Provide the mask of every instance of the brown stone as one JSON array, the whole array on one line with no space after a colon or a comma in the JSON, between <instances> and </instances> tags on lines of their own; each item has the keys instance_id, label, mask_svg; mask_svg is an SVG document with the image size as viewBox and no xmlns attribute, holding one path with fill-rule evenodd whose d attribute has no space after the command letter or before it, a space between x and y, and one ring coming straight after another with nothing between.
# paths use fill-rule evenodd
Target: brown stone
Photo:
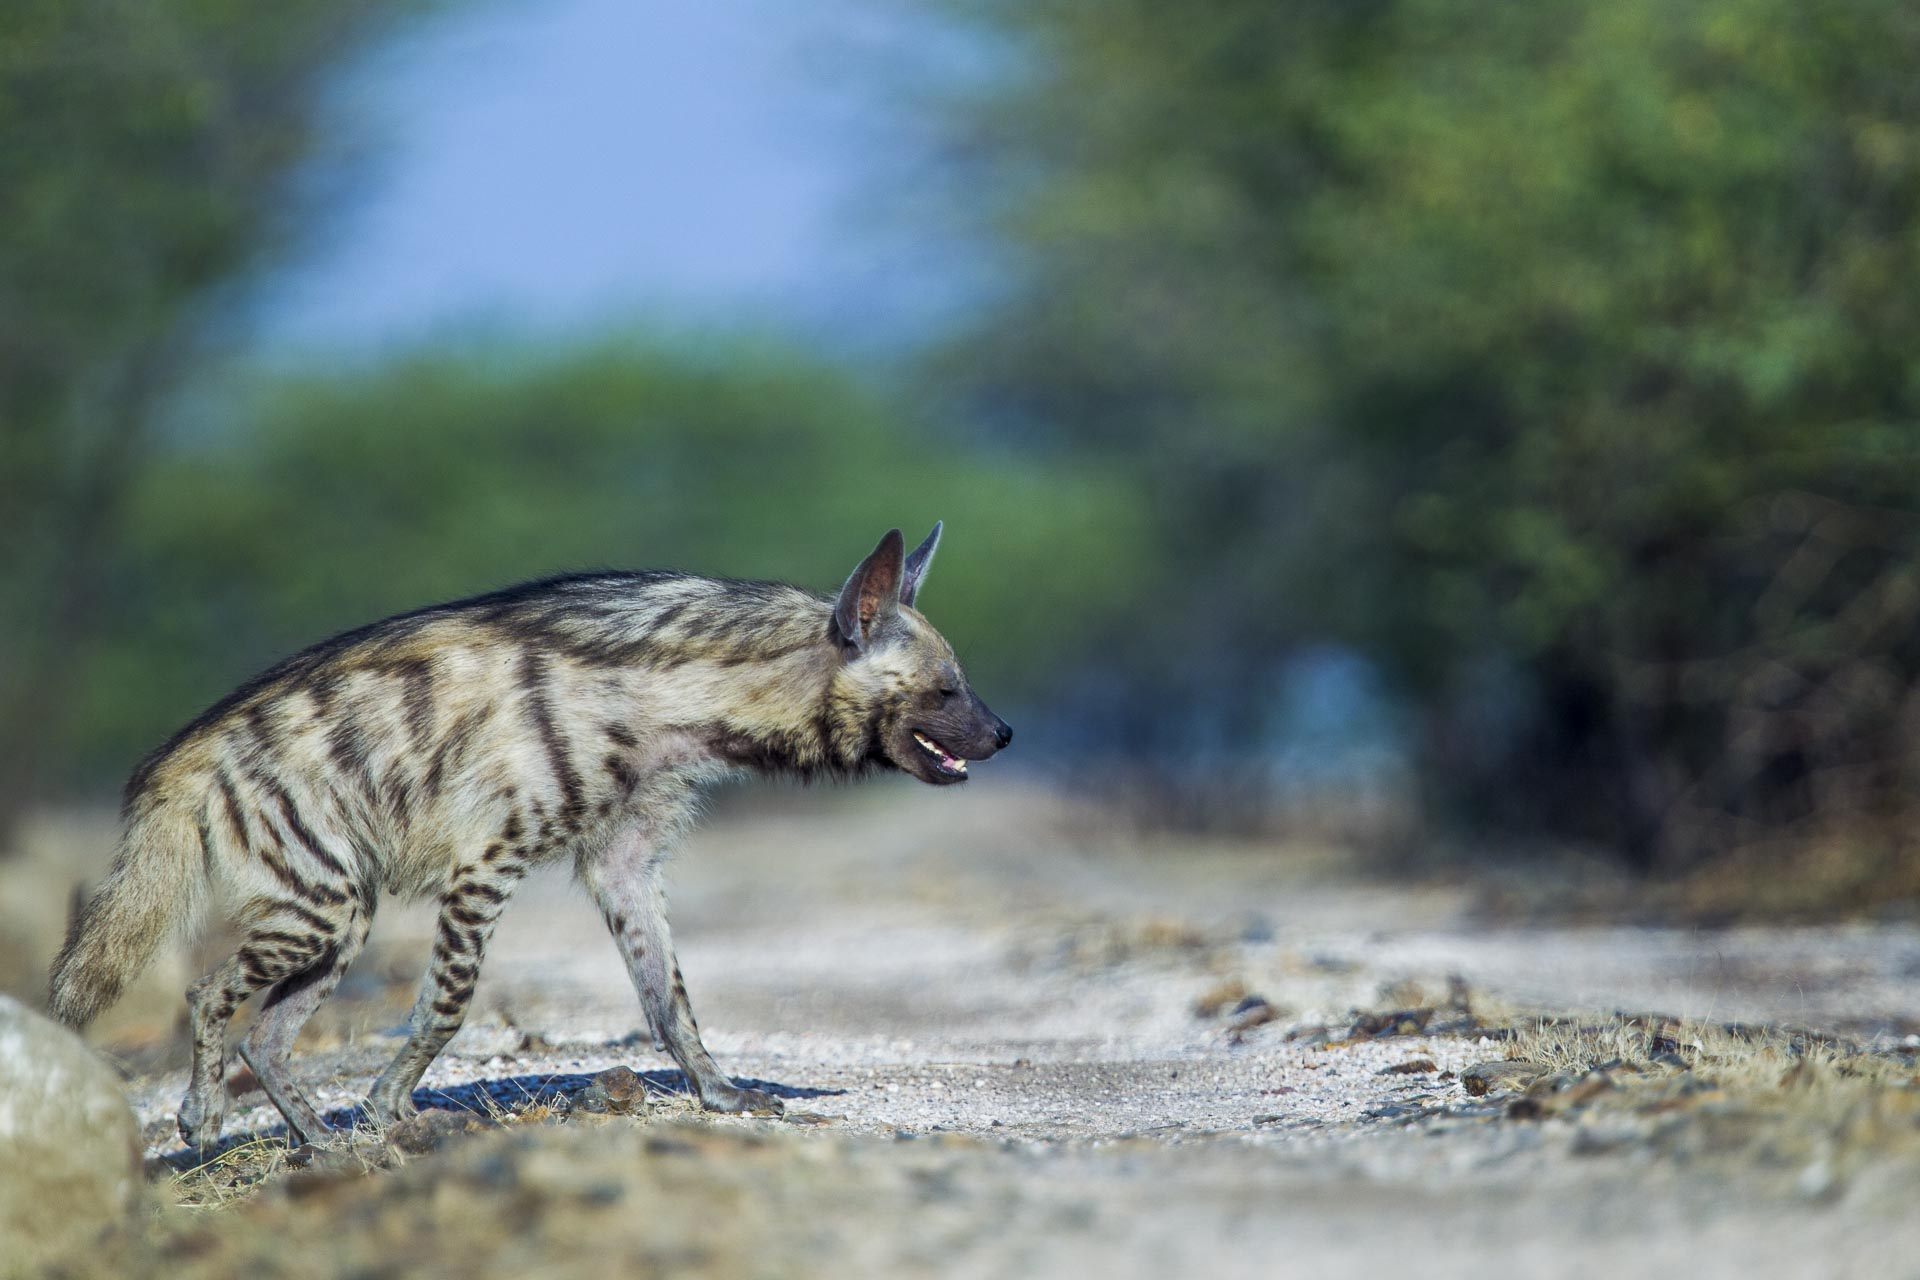
<instances>
[{"instance_id":1,"label":"brown stone","mask_svg":"<svg viewBox=\"0 0 1920 1280\"><path fill-rule=\"evenodd\" d=\"M1238 979L1231 979L1211 987L1196 1000L1193 1006L1194 1017L1205 1019L1216 1017L1242 1000L1249 994L1243 982Z\"/></svg>"},{"instance_id":2,"label":"brown stone","mask_svg":"<svg viewBox=\"0 0 1920 1280\"><path fill-rule=\"evenodd\" d=\"M1522 1088L1547 1072L1547 1068L1539 1064L1521 1061L1498 1061L1478 1064L1463 1071L1459 1078L1468 1095L1479 1097L1500 1090Z\"/></svg>"},{"instance_id":3,"label":"brown stone","mask_svg":"<svg viewBox=\"0 0 1920 1280\"><path fill-rule=\"evenodd\" d=\"M424 1155L440 1148L453 1138L499 1127L497 1122L486 1116L475 1112L429 1109L394 1124L384 1132L390 1146L408 1155Z\"/></svg>"},{"instance_id":4,"label":"brown stone","mask_svg":"<svg viewBox=\"0 0 1920 1280\"><path fill-rule=\"evenodd\" d=\"M619 1114L631 1114L645 1109L647 1102L646 1083L632 1070L624 1066L616 1066L596 1074L574 1104L577 1109L596 1113Z\"/></svg>"}]
</instances>

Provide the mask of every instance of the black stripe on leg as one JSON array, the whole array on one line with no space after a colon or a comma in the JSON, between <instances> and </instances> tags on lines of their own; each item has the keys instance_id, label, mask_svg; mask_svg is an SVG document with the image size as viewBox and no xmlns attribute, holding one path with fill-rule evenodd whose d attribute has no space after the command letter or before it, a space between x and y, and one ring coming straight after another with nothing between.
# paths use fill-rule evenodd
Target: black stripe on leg
<instances>
[{"instance_id":1,"label":"black stripe on leg","mask_svg":"<svg viewBox=\"0 0 1920 1280\"><path fill-rule=\"evenodd\" d=\"M321 932L331 932L337 927L333 921L296 902L283 899L272 899L267 902L267 913L278 915L289 915Z\"/></svg>"},{"instance_id":2,"label":"black stripe on leg","mask_svg":"<svg viewBox=\"0 0 1920 1280\"><path fill-rule=\"evenodd\" d=\"M459 955L466 954L472 946L470 939L459 930L455 928L451 922L443 918L438 924L438 936L435 944L436 952L443 948L451 955Z\"/></svg>"},{"instance_id":3,"label":"black stripe on leg","mask_svg":"<svg viewBox=\"0 0 1920 1280\"><path fill-rule=\"evenodd\" d=\"M463 897L474 897L496 905L504 903L507 895L501 891L484 882L472 881L464 884L456 891Z\"/></svg>"},{"instance_id":4,"label":"black stripe on leg","mask_svg":"<svg viewBox=\"0 0 1920 1280\"><path fill-rule=\"evenodd\" d=\"M436 967L434 971L435 981L444 988L452 988L462 985L470 985L477 979L478 969L476 965L456 962Z\"/></svg>"},{"instance_id":5,"label":"black stripe on leg","mask_svg":"<svg viewBox=\"0 0 1920 1280\"><path fill-rule=\"evenodd\" d=\"M462 903L457 902L448 906L446 910L447 917L460 924L472 928L478 928L490 923L490 917L482 913L469 909Z\"/></svg>"},{"instance_id":6,"label":"black stripe on leg","mask_svg":"<svg viewBox=\"0 0 1920 1280\"><path fill-rule=\"evenodd\" d=\"M312 934L296 934L275 930L257 930L249 934L249 943L268 943L299 952L324 950L331 945L336 930L329 929L324 936Z\"/></svg>"}]
</instances>

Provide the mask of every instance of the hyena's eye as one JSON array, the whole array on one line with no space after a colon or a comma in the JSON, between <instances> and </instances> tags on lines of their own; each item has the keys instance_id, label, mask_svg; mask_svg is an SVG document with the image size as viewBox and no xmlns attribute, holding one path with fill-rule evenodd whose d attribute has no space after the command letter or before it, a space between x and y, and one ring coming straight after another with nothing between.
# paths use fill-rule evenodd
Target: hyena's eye
<instances>
[{"instance_id":1,"label":"hyena's eye","mask_svg":"<svg viewBox=\"0 0 1920 1280\"><path fill-rule=\"evenodd\" d=\"M943 686L938 689L939 695L944 699L950 699L957 696L957 690L951 687Z\"/></svg>"}]
</instances>

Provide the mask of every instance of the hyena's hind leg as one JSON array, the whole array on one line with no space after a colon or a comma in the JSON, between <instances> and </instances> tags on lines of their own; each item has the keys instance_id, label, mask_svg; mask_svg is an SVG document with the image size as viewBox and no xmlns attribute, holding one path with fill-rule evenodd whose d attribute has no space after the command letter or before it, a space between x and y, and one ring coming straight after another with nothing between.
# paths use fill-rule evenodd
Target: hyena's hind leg
<instances>
[{"instance_id":1,"label":"hyena's hind leg","mask_svg":"<svg viewBox=\"0 0 1920 1280\"><path fill-rule=\"evenodd\" d=\"M409 1117L417 1111L410 1097L428 1067L462 1025L476 984L486 945L498 917L525 868L519 857L495 845L479 864L460 871L444 895L429 967L410 1017L408 1041L370 1089L367 1109L376 1120L389 1121Z\"/></svg>"},{"instance_id":2,"label":"hyena's hind leg","mask_svg":"<svg viewBox=\"0 0 1920 1280\"><path fill-rule=\"evenodd\" d=\"M739 1086L722 1072L702 1043L673 948L666 910L663 855L648 824L638 824L620 835L600 853L581 857L580 876L600 909L625 960L655 1040L663 1045L688 1079L705 1109L724 1112L782 1112L783 1104L769 1093Z\"/></svg>"},{"instance_id":3,"label":"hyena's hind leg","mask_svg":"<svg viewBox=\"0 0 1920 1280\"><path fill-rule=\"evenodd\" d=\"M336 945L310 968L281 980L266 997L243 1052L270 1098L286 1117L291 1132L300 1141L316 1141L330 1130L289 1074L290 1053L304 1024L330 995L365 944L372 922L372 907L369 901L354 901L350 906L348 919Z\"/></svg>"},{"instance_id":4,"label":"hyena's hind leg","mask_svg":"<svg viewBox=\"0 0 1920 1280\"><path fill-rule=\"evenodd\" d=\"M247 927L245 941L230 958L190 987L187 994L193 1050L189 1087L179 1111L178 1124L182 1138L191 1146L204 1146L218 1138L225 1119L226 1028L234 1012L254 992L303 974L319 966L337 949L347 926L344 911L337 917L293 904L273 904Z\"/></svg>"}]
</instances>

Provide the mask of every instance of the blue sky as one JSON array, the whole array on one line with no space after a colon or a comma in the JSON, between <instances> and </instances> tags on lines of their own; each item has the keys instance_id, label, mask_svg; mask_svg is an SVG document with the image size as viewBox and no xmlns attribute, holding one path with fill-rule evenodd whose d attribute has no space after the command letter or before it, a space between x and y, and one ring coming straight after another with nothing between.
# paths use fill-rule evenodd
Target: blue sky
<instances>
[{"instance_id":1,"label":"blue sky","mask_svg":"<svg viewBox=\"0 0 1920 1280\"><path fill-rule=\"evenodd\" d=\"M951 246L896 233L875 194L907 171L908 158L889 131L874 61L907 36L922 51L936 33L877 0L715 0L709 3L657 3L650 0L476 0L373 56L343 79L334 111L344 132L370 140L369 157L304 254L267 286L257 310L257 341L269 350L381 349L469 326L551 329L638 318L670 327L728 325L829 335L842 343L871 343L922 325L962 275Z\"/></svg>"}]
</instances>

